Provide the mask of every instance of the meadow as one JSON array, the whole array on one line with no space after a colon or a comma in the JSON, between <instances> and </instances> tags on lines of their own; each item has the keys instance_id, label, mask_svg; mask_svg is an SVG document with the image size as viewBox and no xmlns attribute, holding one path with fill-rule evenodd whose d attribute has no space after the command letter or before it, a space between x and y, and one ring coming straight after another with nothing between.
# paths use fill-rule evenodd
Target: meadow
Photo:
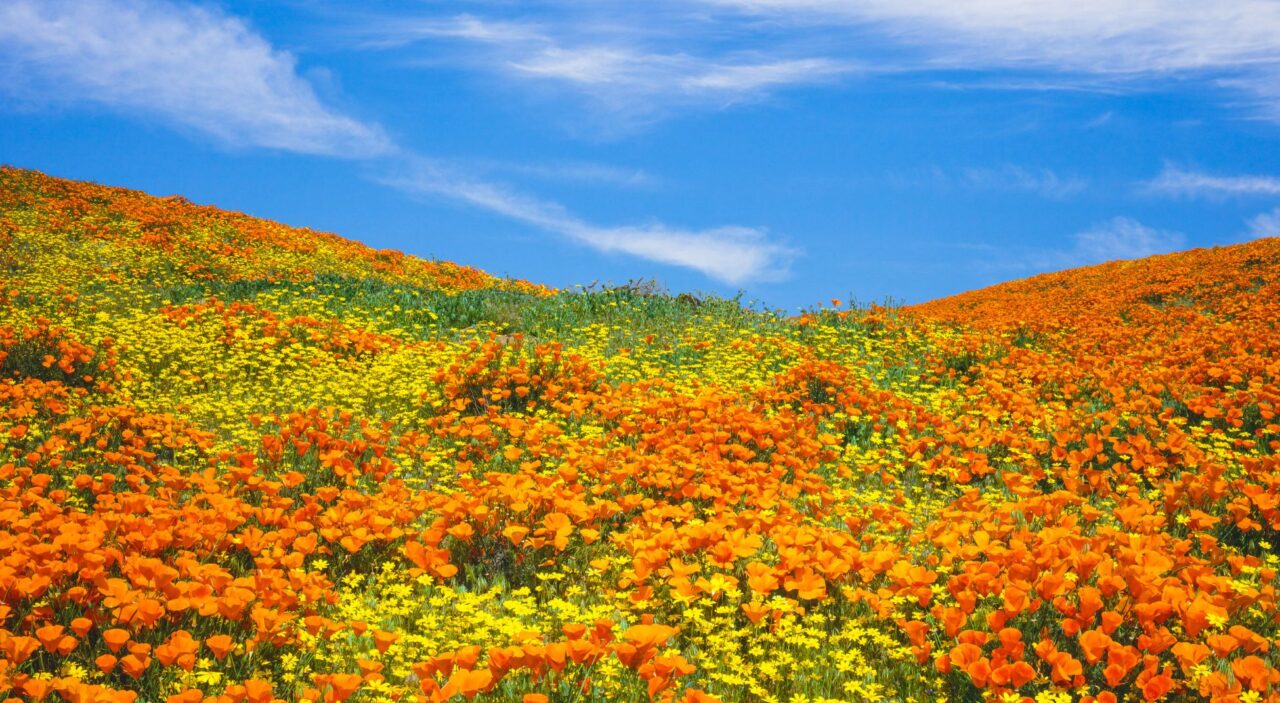
<instances>
[{"instance_id":1,"label":"meadow","mask_svg":"<svg viewBox=\"0 0 1280 703\"><path fill-rule=\"evenodd\" d=\"M714 297L671 295L644 284L557 291L190 203L4 168L0 183L0 700L85 703L322 701L675 702L989 701L999 703L1280 700L1280 555L1280 239L1044 275L900 309L827 303L792 317Z\"/></svg>"}]
</instances>

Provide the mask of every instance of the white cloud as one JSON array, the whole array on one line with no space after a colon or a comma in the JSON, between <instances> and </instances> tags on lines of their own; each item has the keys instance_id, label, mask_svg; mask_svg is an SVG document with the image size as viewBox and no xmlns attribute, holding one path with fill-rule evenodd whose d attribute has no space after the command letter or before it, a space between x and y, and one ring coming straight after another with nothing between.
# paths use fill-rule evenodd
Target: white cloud
<instances>
[{"instance_id":1,"label":"white cloud","mask_svg":"<svg viewBox=\"0 0 1280 703\"><path fill-rule=\"evenodd\" d=\"M1183 233L1150 227L1132 218L1118 216L1095 224L1070 236L1066 246L1060 248L1000 247L980 243L946 242L949 247L981 253L981 257L970 261L966 264L976 269L999 273L1001 277L1024 276L1031 273L1057 271L1099 264L1111 261L1138 259L1181 250L1187 245Z\"/></svg>"},{"instance_id":2,"label":"white cloud","mask_svg":"<svg viewBox=\"0 0 1280 703\"><path fill-rule=\"evenodd\" d=\"M684 75L681 84L687 91L712 90L737 94L748 93L767 88L792 84L815 83L853 71L852 65L827 59L808 58L803 59L768 61L763 62L705 66L699 71L690 71Z\"/></svg>"},{"instance_id":3,"label":"white cloud","mask_svg":"<svg viewBox=\"0 0 1280 703\"><path fill-rule=\"evenodd\" d=\"M407 19L403 17L366 23L359 32L363 37L361 45L371 48L388 48L408 45L420 40L436 38L461 39L484 43L509 44L520 42L543 42L545 36L535 27L517 23L487 20L470 15L460 15L450 18L439 19L433 18Z\"/></svg>"},{"instance_id":4,"label":"white cloud","mask_svg":"<svg viewBox=\"0 0 1280 703\"><path fill-rule=\"evenodd\" d=\"M821 22L872 23L903 40L947 48L952 55L1009 63L1034 64L1100 73L1125 73L1231 67L1276 60L1280 45L1280 6L1271 0L1135 0L1123 3L1112 0L977 0L969 2L933 0L706 0L709 4L788 18L797 22Z\"/></svg>"},{"instance_id":5,"label":"white cloud","mask_svg":"<svg viewBox=\"0 0 1280 703\"><path fill-rule=\"evenodd\" d=\"M703 0L712 9L731 10L753 17L762 16L800 28L845 26L892 38L921 52L923 68L1007 68L1056 72L1074 86L1079 82L1065 74L1087 75L1098 81L1122 83L1136 78L1196 76L1240 90L1264 118L1280 119L1280 3L1270 0L975 0L967 2L945 0Z\"/></svg>"},{"instance_id":6,"label":"white cloud","mask_svg":"<svg viewBox=\"0 0 1280 703\"><path fill-rule=\"evenodd\" d=\"M563 161L543 163L527 163L497 160L469 160L466 165L475 170L525 176L548 181L570 182L583 185L602 185L623 188L645 188L653 186L659 180L643 169L629 169L598 163L574 161Z\"/></svg>"},{"instance_id":7,"label":"white cloud","mask_svg":"<svg viewBox=\"0 0 1280 703\"><path fill-rule=\"evenodd\" d=\"M1106 111L1091 119L1084 124L1085 129L1094 129L1106 125L1113 119L1114 115L1113 111Z\"/></svg>"},{"instance_id":8,"label":"white cloud","mask_svg":"<svg viewBox=\"0 0 1280 703\"><path fill-rule=\"evenodd\" d=\"M1223 176L1188 170L1166 163L1161 173L1157 176L1141 185L1141 190L1150 193L1173 196L1196 197L1253 196L1269 196L1280 195L1280 177L1259 175L1243 175Z\"/></svg>"},{"instance_id":9,"label":"white cloud","mask_svg":"<svg viewBox=\"0 0 1280 703\"><path fill-rule=\"evenodd\" d=\"M294 56L275 48L241 20L207 7L173 4L159 0L6 0L0 4L0 88L22 100L70 104L90 103L209 135L227 144L335 156L366 156L388 151L392 145L376 125L365 123L326 106L298 72Z\"/></svg>"},{"instance_id":10,"label":"white cloud","mask_svg":"<svg viewBox=\"0 0 1280 703\"><path fill-rule=\"evenodd\" d=\"M564 88L583 96L612 120L622 118L624 129L630 121L645 121L676 107L717 106L762 97L785 87L828 82L863 69L853 61L803 55L796 51L688 51L688 42L677 41L677 47L653 48L641 24L602 27L592 24L583 25L571 20L552 25L490 20L469 15L455 17L404 22L374 22L357 30L361 46L372 48L399 48L422 41L460 40L470 47L466 52L441 52L424 62L429 66L448 60L528 84L534 82Z\"/></svg>"},{"instance_id":11,"label":"white cloud","mask_svg":"<svg viewBox=\"0 0 1280 703\"><path fill-rule=\"evenodd\" d=\"M1247 233L1251 238L1280 237L1280 206L1268 212L1260 213L1247 221L1248 229Z\"/></svg>"},{"instance_id":12,"label":"white cloud","mask_svg":"<svg viewBox=\"0 0 1280 703\"><path fill-rule=\"evenodd\" d=\"M664 109L715 105L768 95L782 88L874 74L945 70L971 73L948 76L952 86L1021 90L1076 90L1120 92L1152 88L1164 81L1191 79L1224 89L1231 102L1243 103L1259 117L1280 122L1280 3L1273 0L993 0L706 0L691 3L665 0L637 5L553 1L540 4L536 22L469 15L380 23L371 46L402 47L420 41L434 41L428 64L460 64L510 77L550 81L588 96L611 113L659 113ZM462 42L463 51L442 42Z\"/></svg>"},{"instance_id":13,"label":"white cloud","mask_svg":"<svg viewBox=\"0 0 1280 703\"><path fill-rule=\"evenodd\" d=\"M798 252L769 240L763 231L754 228L730 226L693 230L671 227L660 223L618 226L601 226L584 221L558 204L517 193L496 184L474 179L431 160L416 159L401 173L383 180L386 184L412 194L444 197L492 212L563 237L601 252L625 254L660 263L693 269L719 281L732 284L785 278L789 264Z\"/></svg>"},{"instance_id":14,"label":"white cloud","mask_svg":"<svg viewBox=\"0 0 1280 703\"><path fill-rule=\"evenodd\" d=\"M785 85L820 82L850 71L849 67L827 59L758 60L742 57L716 61L680 54L645 53L622 47L570 47L550 46L522 59L508 62L510 68L525 75L554 80L574 87L613 105L631 104L639 108L644 100L656 97L700 102L743 98Z\"/></svg>"},{"instance_id":15,"label":"white cloud","mask_svg":"<svg viewBox=\"0 0 1280 703\"><path fill-rule=\"evenodd\" d=\"M1061 176L1049 169L1029 170L1019 166L1007 164L999 168L966 168L963 173L963 182L971 187L981 189L1032 192L1054 198L1063 198L1082 192L1088 185L1088 180L1075 176Z\"/></svg>"},{"instance_id":16,"label":"white cloud","mask_svg":"<svg viewBox=\"0 0 1280 703\"><path fill-rule=\"evenodd\" d=\"M1078 194L1090 187L1087 179L1073 175L1061 175L1048 168L1032 169L1010 163L994 167L973 167L961 169L946 169L937 165L910 173L896 173L889 176L890 182L901 187L925 187L945 189L956 188L973 191L1017 192L1034 194L1049 198L1062 199Z\"/></svg>"},{"instance_id":17,"label":"white cloud","mask_svg":"<svg viewBox=\"0 0 1280 703\"><path fill-rule=\"evenodd\" d=\"M1080 266L1122 259L1137 259L1178 250L1185 245L1185 238L1181 233L1155 229L1128 217L1116 217L1073 235L1074 247L1058 257L1065 265Z\"/></svg>"}]
</instances>

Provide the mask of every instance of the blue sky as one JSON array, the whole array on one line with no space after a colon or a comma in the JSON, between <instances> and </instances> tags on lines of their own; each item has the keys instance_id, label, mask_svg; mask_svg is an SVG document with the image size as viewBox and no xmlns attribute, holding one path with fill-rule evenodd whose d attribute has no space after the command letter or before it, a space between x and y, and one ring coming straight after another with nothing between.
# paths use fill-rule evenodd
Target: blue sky
<instances>
[{"instance_id":1,"label":"blue sky","mask_svg":"<svg viewBox=\"0 0 1280 703\"><path fill-rule=\"evenodd\" d=\"M344 3L333 1L9 0L0 6L0 163L192 199L423 256L442 258L556 286L654 277L673 290L715 292L795 310L830 298L916 302L1049 270L1280 234L1280 3L1270 0L904 0L466 1Z\"/></svg>"}]
</instances>

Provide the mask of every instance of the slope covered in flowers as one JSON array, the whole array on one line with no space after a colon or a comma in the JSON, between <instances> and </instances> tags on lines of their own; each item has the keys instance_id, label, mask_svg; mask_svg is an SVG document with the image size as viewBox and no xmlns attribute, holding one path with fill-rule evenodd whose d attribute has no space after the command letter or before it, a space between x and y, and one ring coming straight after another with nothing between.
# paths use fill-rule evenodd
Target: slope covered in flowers
<instances>
[{"instance_id":1,"label":"slope covered in flowers","mask_svg":"<svg viewBox=\"0 0 1280 703\"><path fill-rule=\"evenodd\" d=\"M0 699L86 701L871 701L1262 701L1280 692L1276 607L1280 348L1280 239L1052 274L904 310L823 308L792 319L743 309L735 301L662 296L637 287L558 293L187 203L3 169L0 179Z\"/></svg>"}]
</instances>

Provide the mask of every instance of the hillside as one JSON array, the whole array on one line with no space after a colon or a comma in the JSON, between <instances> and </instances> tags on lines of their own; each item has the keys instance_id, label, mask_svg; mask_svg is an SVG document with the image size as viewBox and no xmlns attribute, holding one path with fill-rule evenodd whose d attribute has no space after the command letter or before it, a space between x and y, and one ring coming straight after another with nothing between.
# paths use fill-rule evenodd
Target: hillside
<instances>
[{"instance_id":1,"label":"hillside","mask_svg":"<svg viewBox=\"0 0 1280 703\"><path fill-rule=\"evenodd\" d=\"M1255 701L1280 698L1277 568L1280 564L1280 239L1043 275L906 309L821 308L792 319L744 309L734 301L663 295L639 285L565 293L185 202L4 168L0 185L0 699L90 701L736 701Z\"/></svg>"}]
</instances>

